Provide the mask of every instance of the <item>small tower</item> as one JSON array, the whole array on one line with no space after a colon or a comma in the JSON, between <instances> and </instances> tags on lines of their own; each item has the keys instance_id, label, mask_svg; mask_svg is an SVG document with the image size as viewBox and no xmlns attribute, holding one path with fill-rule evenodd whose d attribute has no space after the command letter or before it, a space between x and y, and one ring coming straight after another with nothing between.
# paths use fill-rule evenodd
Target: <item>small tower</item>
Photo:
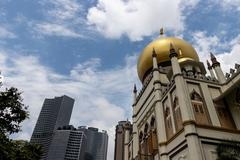
<instances>
[{"instance_id":1,"label":"small tower","mask_svg":"<svg viewBox=\"0 0 240 160\"><path fill-rule=\"evenodd\" d=\"M206 64L207 62L208 69L212 78L216 78L213 71L212 67L207 59Z\"/></svg>"},{"instance_id":2,"label":"small tower","mask_svg":"<svg viewBox=\"0 0 240 160\"><path fill-rule=\"evenodd\" d=\"M214 70L218 80L220 83L224 83L226 80L226 79L220 66L220 64L217 60L215 56L211 53L210 54L210 55L212 63L212 67Z\"/></svg>"}]
</instances>

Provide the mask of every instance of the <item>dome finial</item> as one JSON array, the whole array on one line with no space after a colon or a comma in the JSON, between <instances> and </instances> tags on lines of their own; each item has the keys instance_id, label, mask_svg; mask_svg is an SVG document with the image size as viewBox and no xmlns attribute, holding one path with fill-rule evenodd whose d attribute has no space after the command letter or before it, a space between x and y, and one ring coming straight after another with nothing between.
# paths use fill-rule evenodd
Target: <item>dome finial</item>
<instances>
[{"instance_id":1,"label":"dome finial","mask_svg":"<svg viewBox=\"0 0 240 160\"><path fill-rule=\"evenodd\" d=\"M164 32L163 28L160 28L160 36L163 36Z\"/></svg>"}]
</instances>

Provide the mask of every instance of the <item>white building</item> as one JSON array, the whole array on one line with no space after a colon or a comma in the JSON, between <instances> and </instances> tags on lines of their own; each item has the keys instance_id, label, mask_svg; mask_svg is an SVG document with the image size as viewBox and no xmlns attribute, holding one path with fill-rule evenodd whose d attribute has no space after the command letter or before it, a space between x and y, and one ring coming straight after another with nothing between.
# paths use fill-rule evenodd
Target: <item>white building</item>
<instances>
[{"instance_id":1,"label":"white building","mask_svg":"<svg viewBox=\"0 0 240 160\"><path fill-rule=\"evenodd\" d=\"M206 76L206 71L195 50L191 45L184 40L172 37L162 37L155 40L145 47L138 60L138 74L142 84L141 90L137 93L136 87L134 87L133 120L133 126L132 131L125 130L125 139L124 160L136 159L147 160L170 160L216 160L217 157L215 149L217 144L229 140L240 140L240 68L238 64L235 65L235 69L232 69L230 74L224 75L219 63L213 54L210 56L212 64L208 63L208 69L211 76Z\"/></svg>"}]
</instances>

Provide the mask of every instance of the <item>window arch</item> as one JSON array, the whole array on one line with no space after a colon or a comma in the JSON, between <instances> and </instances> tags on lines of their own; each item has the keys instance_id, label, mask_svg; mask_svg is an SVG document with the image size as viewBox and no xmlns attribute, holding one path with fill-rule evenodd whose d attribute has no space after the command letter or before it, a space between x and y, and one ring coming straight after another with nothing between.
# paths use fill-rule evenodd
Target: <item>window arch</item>
<instances>
[{"instance_id":1,"label":"window arch","mask_svg":"<svg viewBox=\"0 0 240 160\"><path fill-rule=\"evenodd\" d=\"M151 129L155 129L156 128L155 117L152 117L150 123Z\"/></svg>"},{"instance_id":2,"label":"window arch","mask_svg":"<svg viewBox=\"0 0 240 160\"><path fill-rule=\"evenodd\" d=\"M197 93L193 88L193 90L190 95L190 96L192 103L193 111L195 118L196 122L200 124L209 124L209 122L207 112L204 106L203 99L199 93Z\"/></svg>"},{"instance_id":3,"label":"window arch","mask_svg":"<svg viewBox=\"0 0 240 160\"><path fill-rule=\"evenodd\" d=\"M139 142L141 143L143 139L143 135L142 130L139 135Z\"/></svg>"},{"instance_id":4,"label":"window arch","mask_svg":"<svg viewBox=\"0 0 240 160\"><path fill-rule=\"evenodd\" d=\"M144 129L144 137L146 137L148 133L149 127L148 123L146 123Z\"/></svg>"}]
</instances>

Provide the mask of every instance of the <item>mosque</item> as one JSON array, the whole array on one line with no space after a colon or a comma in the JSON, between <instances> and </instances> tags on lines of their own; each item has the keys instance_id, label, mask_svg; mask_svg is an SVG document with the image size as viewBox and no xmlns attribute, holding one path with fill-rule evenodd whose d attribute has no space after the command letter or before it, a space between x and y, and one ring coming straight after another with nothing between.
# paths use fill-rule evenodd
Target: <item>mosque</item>
<instances>
[{"instance_id":1,"label":"mosque","mask_svg":"<svg viewBox=\"0 0 240 160\"><path fill-rule=\"evenodd\" d=\"M132 123L128 121L120 121L116 127L115 150L115 160L217 160L216 148L217 144L231 140L240 140L240 65L236 63L234 68L224 75L220 64L214 54L210 53L210 61L207 61L207 66L210 76L206 75L206 69L204 65L200 60L196 51L191 44L182 39L171 37L166 37L163 36L153 41L144 48L138 60L137 69L139 78L142 84L142 88L138 91L135 85L133 90L134 100L132 107L133 112L132 117Z\"/></svg>"}]
</instances>

